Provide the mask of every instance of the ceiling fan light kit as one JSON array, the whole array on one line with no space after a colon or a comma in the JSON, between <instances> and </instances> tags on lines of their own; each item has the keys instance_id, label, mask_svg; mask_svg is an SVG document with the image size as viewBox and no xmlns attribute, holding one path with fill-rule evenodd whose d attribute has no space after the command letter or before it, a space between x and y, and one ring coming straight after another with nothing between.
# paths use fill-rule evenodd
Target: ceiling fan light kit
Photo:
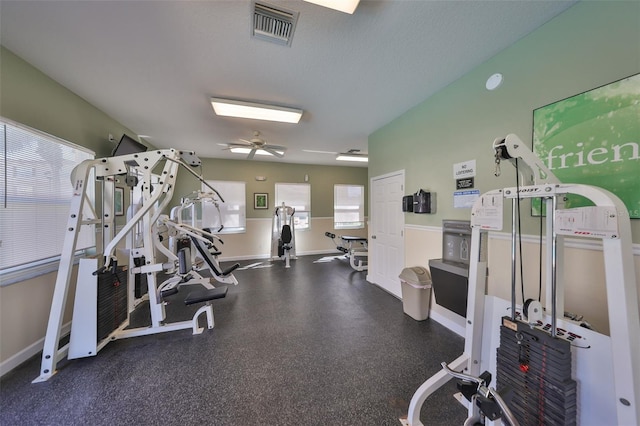
<instances>
[{"instance_id":1,"label":"ceiling fan light kit","mask_svg":"<svg viewBox=\"0 0 640 426\"><path fill-rule=\"evenodd\" d=\"M230 150L232 153L241 154L249 154L252 150L251 148L235 147L231 147ZM256 149L255 154L256 155L274 156L273 155L273 154L262 149ZM274 151L281 155L285 155L283 151Z\"/></svg>"},{"instance_id":2,"label":"ceiling fan light kit","mask_svg":"<svg viewBox=\"0 0 640 426\"><path fill-rule=\"evenodd\" d=\"M282 159L287 148L283 146L268 144L265 140L260 137L260 131L254 131L254 136L250 140L240 139L238 143L224 144L232 153L247 154L247 159L250 160L256 155L274 156Z\"/></svg>"},{"instance_id":3,"label":"ceiling fan light kit","mask_svg":"<svg viewBox=\"0 0 640 426\"><path fill-rule=\"evenodd\" d=\"M294 124L299 122L302 116L303 110L293 108L255 103L237 100L217 98L211 98L211 103L215 113L220 116L244 118L260 120L281 122Z\"/></svg>"}]
</instances>

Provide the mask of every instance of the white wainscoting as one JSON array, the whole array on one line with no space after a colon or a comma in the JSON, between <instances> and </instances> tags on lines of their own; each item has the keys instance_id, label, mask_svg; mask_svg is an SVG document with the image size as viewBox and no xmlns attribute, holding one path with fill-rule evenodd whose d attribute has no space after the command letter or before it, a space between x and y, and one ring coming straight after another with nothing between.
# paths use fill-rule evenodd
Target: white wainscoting
<instances>
[{"instance_id":1,"label":"white wainscoting","mask_svg":"<svg viewBox=\"0 0 640 426\"><path fill-rule=\"evenodd\" d=\"M564 280L565 284L565 310L574 313L582 315L600 333L608 335L609 327L604 272L604 264L601 241L596 240L565 238ZM502 232L490 232L488 244L488 267L489 271L487 294L510 300L511 296L511 234ZM440 227L433 227L413 225L405 225L405 240L406 266L428 266L429 259L442 257L442 231ZM522 235L524 265L523 269L526 298L537 298L539 278L539 238L532 235ZM459 334L464 335L464 318L457 315L435 304L432 296L431 305L431 317ZM636 277L637 282L640 275L640 244L634 244L633 249ZM518 271L517 300L521 304L520 284ZM544 306L544 277L542 296Z\"/></svg>"},{"instance_id":2,"label":"white wainscoting","mask_svg":"<svg viewBox=\"0 0 640 426\"><path fill-rule=\"evenodd\" d=\"M225 244L217 246L222 252L220 261L231 261L257 259L268 259L270 255L273 222L271 218L247 219L246 224L247 229L245 233L220 235ZM297 256L330 253L339 253L333 241L325 236L325 232L331 232L337 235L349 235L363 237L367 237L367 228L346 230L335 230L333 226L333 217L312 217L310 229L303 230L297 229L295 234L296 242L296 252Z\"/></svg>"}]
</instances>

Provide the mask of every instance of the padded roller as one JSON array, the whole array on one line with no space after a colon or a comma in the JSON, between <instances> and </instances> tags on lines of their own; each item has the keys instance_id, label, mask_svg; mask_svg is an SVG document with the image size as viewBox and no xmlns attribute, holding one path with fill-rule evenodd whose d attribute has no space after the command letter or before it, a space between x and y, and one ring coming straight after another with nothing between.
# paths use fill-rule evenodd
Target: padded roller
<instances>
[{"instance_id":1,"label":"padded roller","mask_svg":"<svg viewBox=\"0 0 640 426\"><path fill-rule=\"evenodd\" d=\"M226 297L228 287L222 287L220 288L208 289L204 289L191 292L184 301L185 305L190 305L194 304L222 298Z\"/></svg>"},{"instance_id":2,"label":"padded roller","mask_svg":"<svg viewBox=\"0 0 640 426\"><path fill-rule=\"evenodd\" d=\"M191 268L190 261L190 249L186 247L179 249L178 254L179 274L185 275L189 272Z\"/></svg>"},{"instance_id":3,"label":"padded roller","mask_svg":"<svg viewBox=\"0 0 640 426\"><path fill-rule=\"evenodd\" d=\"M164 298L169 296L174 295L178 293L178 288L177 286L172 288L164 290L161 291L161 297Z\"/></svg>"},{"instance_id":4,"label":"padded roller","mask_svg":"<svg viewBox=\"0 0 640 426\"><path fill-rule=\"evenodd\" d=\"M235 270L240 267L240 265L239 263L235 263L235 264L225 270L224 269L221 274L224 278L225 277L229 275Z\"/></svg>"}]
</instances>

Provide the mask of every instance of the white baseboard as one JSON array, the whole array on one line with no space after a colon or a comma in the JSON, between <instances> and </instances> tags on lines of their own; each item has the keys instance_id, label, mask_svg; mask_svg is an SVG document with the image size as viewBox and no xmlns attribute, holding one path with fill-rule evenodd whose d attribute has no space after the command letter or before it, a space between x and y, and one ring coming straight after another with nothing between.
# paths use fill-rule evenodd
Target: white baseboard
<instances>
[{"instance_id":1,"label":"white baseboard","mask_svg":"<svg viewBox=\"0 0 640 426\"><path fill-rule=\"evenodd\" d=\"M44 342L45 338L44 337L20 351L4 361L0 363L0 378L6 374L21 364L25 362L43 350ZM64 324L61 330L61 336L64 336L70 333L71 326L71 322ZM34 372L34 376L38 374L38 371Z\"/></svg>"},{"instance_id":2,"label":"white baseboard","mask_svg":"<svg viewBox=\"0 0 640 426\"><path fill-rule=\"evenodd\" d=\"M260 255L238 256L220 256L217 261L224 262L236 261L253 260L267 260L271 257L267 254L258 254Z\"/></svg>"},{"instance_id":3,"label":"white baseboard","mask_svg":"<svg viewBox=\"0 0 640 426\"><path fill-rule=\"evenodd\" d=\"M322 250L315 250L298 253L298 256L313 255L334 254L339 254L343 253L335 249L324 249Z\"/></svg>"},{"instance_id":4,"label":"white baseboard","mask_svg":"<svg viewBox=\"0 0 640 426\"><path fill-rule=\"evenodd\" d=\"M255 260L268 260L272 257L268 254L257 254L259 255L239 256L230 256L228 257L220 256L218 260L222 262L236 261ZM340 254L341 252L335 249L316 250L310 251L300 252L295 255L299 256L311 255L332 254Z\"/></svg>"}]
</instances>

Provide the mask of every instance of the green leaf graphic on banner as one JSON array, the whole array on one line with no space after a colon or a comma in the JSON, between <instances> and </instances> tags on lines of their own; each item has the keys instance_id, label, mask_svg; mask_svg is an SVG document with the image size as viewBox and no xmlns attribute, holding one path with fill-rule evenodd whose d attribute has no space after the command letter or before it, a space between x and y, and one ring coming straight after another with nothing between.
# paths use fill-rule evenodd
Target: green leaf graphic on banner
<instances>
[{"instance_id":1,"label":"green leaf graphic on banner","mask_svg":"<svg viewBox=\"0 0 640 426\"><path fill-rule=\"evenodd\" d=\"M631 218L640 218L640 74L635 75L537 109L533 113L533 148L535 153L562 182L588 184L606 189L617 195L627 206ZM567 208L590 205L588 201L578 196L570 196L566 203ZM540 203L532 203L532 214L540 215Z\"/></svg>"}]
</instances>

